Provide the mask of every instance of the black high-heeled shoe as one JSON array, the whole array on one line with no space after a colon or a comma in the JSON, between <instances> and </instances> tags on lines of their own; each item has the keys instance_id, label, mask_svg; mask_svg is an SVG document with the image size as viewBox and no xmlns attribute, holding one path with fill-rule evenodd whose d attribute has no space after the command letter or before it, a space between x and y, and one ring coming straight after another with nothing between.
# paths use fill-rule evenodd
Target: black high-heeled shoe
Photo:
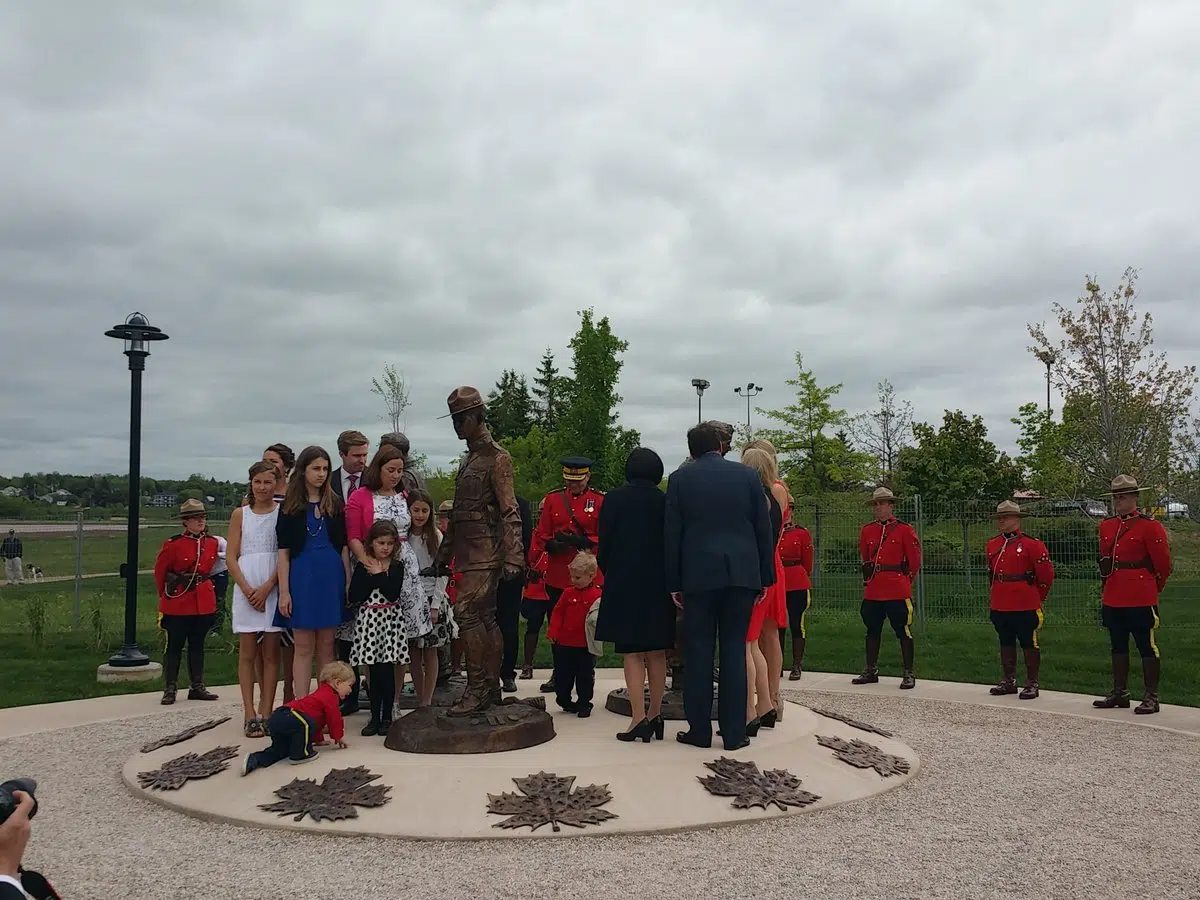
<instances>
[{"instance_id":1,"label":"black high-heeled shoe","mask_svg":"<svg viewBox=\"0 0 1200 900\"><path fill-rule=\"evenodd\" d=\"M773 728L776 726L778 719L778 714L776 709L773 708L759 718L762 727L767 728Z\"/></svg>"},{"instance_id":2,"label":"black high-heeled shoe","mask_svg":"<svg viewBox=\"0 0 1200 900\"><path fill-rule=\"evenodd\" d=\"M653 738L653 727L650 720L643 719L630 729L616 734L616 740L624 742L633 742L640 740L646 743L650 743Z\"/></svg>"},{"instance_id":3,"label":"black high-heeled shoe","mask_svg":"<svg viewBox=\"0 0 1200 900\"><path fill-rule=\"evenodd\" d=\"M665 731L665 719L661 713L649 720L650 725L654 733L655 738L659 740L663 740Z\"/></svg>"},{"instance_id":4,"label":"black high-heeled shoe","mask_svg":"<svg viewBox=\"0 0 1200 900\"><path fill-rule=\"evenodd\" d=\"M747 737L756 737L760 728L761 720L758 718L753 719L745 725L745 733ZM717 730L717 736L723 736L722 730Z\"/></svg>"},{"instance_id":5,"label":"black high-heeled shoe","mask_svg":"<svg viewBox=\"0 0 1200 900\"><path fill-rule=\"evenodd\" d=\"M360 734L365 737L375 736L380 733L380 724L376 721L372 720L361 730Z\"/></svg>"}]
</instances>

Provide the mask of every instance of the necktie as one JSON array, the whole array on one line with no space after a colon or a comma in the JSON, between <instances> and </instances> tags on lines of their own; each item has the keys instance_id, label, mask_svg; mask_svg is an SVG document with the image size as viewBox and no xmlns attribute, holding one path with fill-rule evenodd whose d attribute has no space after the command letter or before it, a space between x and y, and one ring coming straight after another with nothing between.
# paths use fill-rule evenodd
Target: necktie
<instances>
[{"instance_id":1,"label":"necktie","mask_svg":"<svg viewBox=\"0 0 1200 900\"><path fill-rule=\"evenodd\" d=\"M357 488L359 475L357 474L351 474L348 476L349 480L349 492L353 492Z\"/></svg>"}]
</instances>

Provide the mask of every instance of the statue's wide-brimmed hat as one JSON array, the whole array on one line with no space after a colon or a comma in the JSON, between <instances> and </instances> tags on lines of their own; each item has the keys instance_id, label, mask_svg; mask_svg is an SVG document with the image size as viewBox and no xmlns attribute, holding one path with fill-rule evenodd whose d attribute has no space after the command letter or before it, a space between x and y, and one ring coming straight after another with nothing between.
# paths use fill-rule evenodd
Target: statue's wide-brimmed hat
<instances>
[{"instance_id":1,"label":"statue's wide-brimmed hat","mask_svg":"<svg viewBox=\"0 0 1200 900\"><path fill-rule=\"evenodd\" d=\"M898 499L889 487L878 487L873 492L871 496L866 502L867 505L873 505L877 503L884 502L895 503Z\"/></svg>"},{"instance_id":2,"label":"statue's wide-brimmed hat","mask_svg":"<svg viewBox=\"0 0 1200 900\"><path fill-rule=\"evenodd\" d=\"M468 386L459 386L449 396L447 402L449 410L448 414L438 418L446 418L461 413L484 407L484 400L476 388Z\"/></svg>"},{"instance_id":3,"label":"statue's wide-brimmed hat","mask_svg":"<svg viewBox=\"0 0 1200 900\"><path fill-rule=\"evenodd\" d=\"M997 518L1008 516L1013 516L1022 517L1026 514L1014 500L1004 500L997 505L995 514Z\"/></svg>"},{"instance_id":4,"label":"statue's wide-brimmed hat","mask_svg":"<svg viewBox=\"0 0 1200 900\"><path fill-rule=\"evenodd\" d=\"M583 481L590 475L590 470L593 462L590 458L583 456L570 456L561 458L560 463L562 467L562 476L565 481Z\"/></svg>"},{"instance_id":5,"label":"statue's wide-brimmed hat","mask_svg":"<svg viewBox=\"0 0 1200 900\"><path fill-rule=\"evenodd\" d=\"M380 436L379 443L380 446L393 446L402 453L406 454L410 451L411 447L410 441L404 433L400 432L394 432L386 434Z\"/></svg>"},{"instance_id":6,"label":"statue's wide-brimmed hat","mask_svg":"<svg viewBox=\"0 0 1200 900\"><path fill-rule=\"evenodd\" d=\"M201 501L194 499L188 499L181 505L179 515L181 519L185 519L195 517L206 517L207 514L205 506Z\"/></svg>"},{"instance_id":7,"label":"statue's wide-brimmed hat","mask_svg":"<svg viewBox=\"0 0 1200 900\"><path fill-rule=\"evenodd\" d=\"M1105 496L1115 496L1132 493L1138 493L1149 488L1140 487L1134 477L1125 474L1121 474L1112 479L1110 486L1112 490Z\"/></svg>"},{"instance_id":8,"label":"statue's wide-brimmed hat","mask_svg":"<svg viewBox=\"0 0 1200 900\"><path fill-rule=\"evenodd\" d=\"M449 514L453 509L453 500L443 500L438 507L438 514Z\"/></svg>"}]
</instances>

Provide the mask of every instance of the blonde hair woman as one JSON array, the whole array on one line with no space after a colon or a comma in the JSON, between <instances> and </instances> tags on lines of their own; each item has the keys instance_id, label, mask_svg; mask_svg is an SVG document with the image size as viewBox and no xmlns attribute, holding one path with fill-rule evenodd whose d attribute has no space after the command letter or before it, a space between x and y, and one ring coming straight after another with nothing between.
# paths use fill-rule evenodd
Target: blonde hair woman
<instances>
[{"instance_id":1,"label":"blonde hair woman","mask_svg":"<svg viewBox=\"0 0 1200 900\"><path fill-rule=\"evenodd\" d=\"M766 597L755 607L746 640L758 643L759 652L754 659L762 658L765 663L769 710L763 713L764 699L760 697L756 706L762 727L773 727L781 715L780 682L782 673L783 657L779 631L788 625L785 574L778 548L784 522L789 522L791 514L788 489L779 479L776 458L772 452L760 446L747 446L742 455L743 463L756 471L773 507L771 511L776 547L775 555L776 581L767 591ZM776 525L774 506L779 508L779 519ZM768 447L772 447L768 442L762 441Z\"/></svg>"}]
</instances>

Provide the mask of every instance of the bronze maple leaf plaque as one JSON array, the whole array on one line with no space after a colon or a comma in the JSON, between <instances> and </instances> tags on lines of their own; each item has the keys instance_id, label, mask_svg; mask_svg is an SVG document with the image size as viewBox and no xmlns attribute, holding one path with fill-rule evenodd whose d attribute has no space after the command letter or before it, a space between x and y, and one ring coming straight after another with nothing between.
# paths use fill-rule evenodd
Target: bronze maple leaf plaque
<instances>
[{"instance_id":1,"label":"bronze maple leaf plaque","mask_svg":"<svg viewBox=\"0 0 1200 900\"><path fill-rule=\"evenodd\" d=\"M755 763L723 757L704 765L716 774L696 777L711 794L724 797L733 797L732 806L739 809L758 807L766 810L772 805L785 812L789 806L800 808L810 805L822 798L801 788L801 779L787 771L780 769L761 771Z\"/></svg>"},{"instance_id":2,"label":"bronze maple leaf plaque","mask_svg":"<svg viewBox=\"0 0 1200 900\"><path fill-rule=\"evenodd\" d=\"M852 766L865 769L871 768L884 778L899 774L907 774L911 768L909 762L901 757L886 753L877 747L857 739L849 741L835 736L829 737L817 735L816 738L819 744L834 750L834 756Z\"/></svg>"},{"instance_id":3,"label":"bronze maple leaf plaque","mask_svg":"<svg viewBox=\"0 0 1200 900\"><path fill-rule=\"evenodd\" d=\"M220 772L228 767L228 761L239 755L239 748L235 746L220 746L202 754L188 753L164 763L159 769L138 773L138 782L143 788L159 790L179 790L188 780L204 779Z\"/></svg>"},{"instance_id":4,"label":"bronze maple leaf plaque","mask_svg":"<svg viewBox=\"0 0 1200 900\"><path fill-rule=\"evenodd\" d=\"M555 833L561 831L560 825L564 824L579 828L599 824L618 815L600 807L611 801L612 795L607 785L590 785L573 790L575 776L560 777L543 771L523 778L514 778L513 782L521 793L488 794L488 813L510 817L492 826L498 828L530 827L532 832L549 823Z\"/></svg>"},{"instance_id":5,"label":"bronze maple leaf plaque","mask_svg":"<svg viewBox=\"0 0 1200 900\"><path fill-rule=\"evenodd\" d=\"M871 725L851 717L845 714L830 710L811 707L811 711L825 717L840 721L857 729L889 738L894 736L892 732Z\"/></svg>"},{"instance_id":6,"label":"bronze maple leaf plaque","mask_svg":"<svg viewBox=\"0 0 1200 900\"><path fill-rule=\"evenodd\" d=\"M177 744L190 739L203 732L215 728L232 718L227 716L210 720L188 728L176 733L144 744L141 748L141 753L148 753L166 746Z\"/></svg>"},{"instance_id":7,"label":"bronze maple leaf plaque","mask_svg":"<svg viewBox=\"0 0 1200 900\"><path fill-rule=\"evenodd\" d=\"M299 822L307 815L317 822L358 818L357 807L374 808L380 807L390 801L390 786L369 784L382 776L370 772L365 766L331 770L319 784L313 779L296 779L274 791L281 800L259 806L264 811L294 816L294 821Z\"/></svg>"}]
</instances>

